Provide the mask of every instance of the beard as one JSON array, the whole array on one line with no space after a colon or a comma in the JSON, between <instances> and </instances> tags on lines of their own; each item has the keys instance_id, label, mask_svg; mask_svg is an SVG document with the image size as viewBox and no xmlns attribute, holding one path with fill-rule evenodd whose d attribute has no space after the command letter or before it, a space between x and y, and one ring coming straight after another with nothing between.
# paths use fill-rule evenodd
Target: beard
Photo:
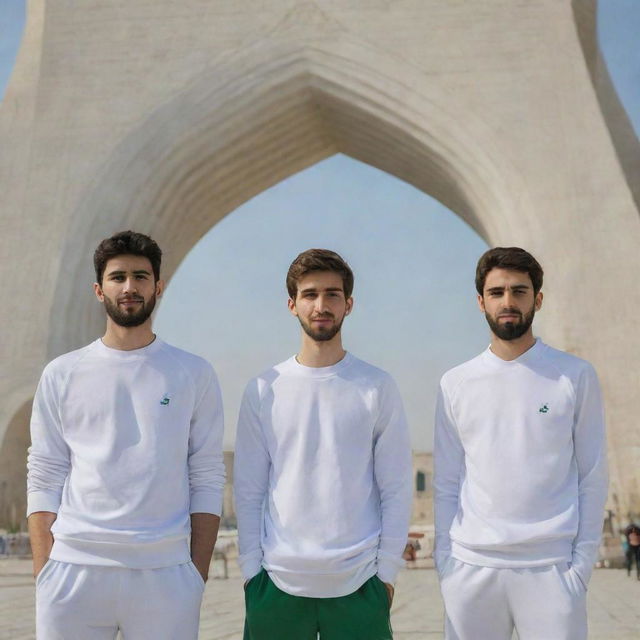
<instances>
[{"instance_id":1,"label":"beard","mask_svg":"<svg viewBox=\"0 0 640 640\"><path fill-rule=\"evenodd\" d=\"M123 327L135 327L144 323L151 315L155 307L156 301L155 293L146 302L142 297L134 296L129 299L141 302L139 308L130 307L124 310L120 309L118 305L105 295L104 298L104 306L107 314L113 321L117 325Z\"/></svg>"},{"instance_id":2,"label":"beard","mask_svg":"<svg viewBox=\"0 0 640 640\"><path fill-rule=\"evenodd\" d=\"M305 333L315 341L320 342L328 341L332 339L340 332L344 318L344 316L339 322L327 327L322 326L315 329L304 321L299 315L298 319ZM329 317L334 318L333 314L320 317Z\"/></svg>"},{"instance_id":3,"label":"beard","mask_svg":"<svg viewBox=\"0 0 640 640\"><path fill-rule=\"evenodd\" d=\"M495 319L485 312L485 316L491 330L498 338L507 341L515 340L521 337L528 331L532 324L535 314L535 307L532 307L531 311L524 315L516 309L505 309L501 313L509 313L518 314L521 319L517 322L510 322L500 323Z\"/></svg>"}]
</instances>

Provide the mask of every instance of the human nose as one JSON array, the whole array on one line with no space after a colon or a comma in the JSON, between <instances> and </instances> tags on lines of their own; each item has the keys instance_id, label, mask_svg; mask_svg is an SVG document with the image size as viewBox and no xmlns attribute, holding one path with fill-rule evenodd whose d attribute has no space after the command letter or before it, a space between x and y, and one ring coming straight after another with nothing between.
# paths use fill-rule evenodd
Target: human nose
<instances>
[{"instance_id":1,"label":"human nose","mask_svg":"<svg viewBox=\"0 0 640 640\"><path fill-rule=\"evenodd\" d=\"M515 299L512 293L508 291L505 291L503 295L503 300L502 300L504 308L511 308L513 305Z\"/></svg>"},{"instance_id":2,"label":"human nose","mask_svg":"<svg viewBox=\"0 0 640 640\"><path fill-rule=\"evenodd\" d=\"M326 311L328 308L328 298L325 296L321 294L322 295L318 295L315 301L316 303L316 311L321 312Z\"/></svg>"},{"instance_id":3,"label":"human nose","mask_svg":"<svg viewBox=\"0 0 640 640\"><path fill-rule=\"evenodd\" d=\"M124 293L135 292L136 290L136 282L134 278L126 278L123 284L123 291Z\"/></svg>"}]
</instances>

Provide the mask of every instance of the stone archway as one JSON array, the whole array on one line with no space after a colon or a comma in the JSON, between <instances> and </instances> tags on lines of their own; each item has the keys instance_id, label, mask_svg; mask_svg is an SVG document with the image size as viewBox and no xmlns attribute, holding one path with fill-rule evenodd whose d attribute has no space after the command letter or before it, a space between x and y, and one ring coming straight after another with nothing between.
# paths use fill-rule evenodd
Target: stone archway
<instances>
[{"instance_id":1,"label":"stone archway","mask_svg":"<svg viewBox=\"0 0 640 640\"><path fill-rule=\"evenodd\" d=\"M166 248L165 273L169 278L188 250L217 222L242 203L285 178L338 151L388 172L437 198L464 219L489 243L507 242L525 228L531 236L536 234L537 221L524 181L504 149L499 149L483 122L449 104L449 98L435 87L427 91L410 88L415 69L399 73L397 63L366 43L330 41L307 43L262 43L243 52L242 56L213 68L154 113L126 137L108 161L98 184L91 186L74 214L63 255L72 258L63 260L54 297L61 303L53 310L52 318L63 308L74 309L64 322L52 322L49 346L50 357L91 340L102 323L102 314L92 299L77 301L75 283L89 272L88 256L73 250L79 245L94 246L101 238L121 228L145 229Z\"/></svg>"},{"instance_id":2,"label":"stone archway","mask_svg":"<svg viewBox=\"0 0 640 640\"><path fill-rule=\"evenodd\" d=\"M1 441L17 409L30 399L45 361L94 337L100 322L97 308L75 294L92 279L88 248L117 228L134 227L150 233L167 248L166 272L169 277L187 251L204 232L239 204L287 176L339 151L389 172L430 193L470 223L489 243L518 243L531 249L547 268L547 304L541 333L553 344L591 359L599 370L608 403L613 488L622 508L640 510L632 480L640 463L638 343L632 340L640 297L640 219L593 89L571 2L502 3L387 2L326 0L221 1L203 11L201 0L184 0L178 9L170 2L85 0L80 6L36 0L30 2L25 38L10 85L0 109L0 147L12 153L0 155L0 254L5 275L3 285L21 293L0 309L0 322L11 329L11 339L0 341Z\"/></svg>"}]
</instances>

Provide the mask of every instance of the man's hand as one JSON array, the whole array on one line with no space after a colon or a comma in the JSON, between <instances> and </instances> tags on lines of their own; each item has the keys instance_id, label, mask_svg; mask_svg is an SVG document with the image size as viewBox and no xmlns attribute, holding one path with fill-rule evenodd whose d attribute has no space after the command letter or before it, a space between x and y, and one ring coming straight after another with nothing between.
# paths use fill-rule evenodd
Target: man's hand
<instances>
[{"instance_id":1,"label":"man's hand","mask_svg":"<svg viewBox=\"0 0 640 640\"><path fill-rule=\"evenodd\" d=\"M193 558L192 561L198 572L202 578L205 583L208 581L209 565L202 562L202 561L198 562Z\"/></svg>"},{"instance_id":2,"label":"man's hand","mask_svg":"<svg viewBox=\"0 0 640 640\"><path fill-rule=\"evenodd\" d=\"M205 583L208 579L209 568L213 551L217 536L220 521L220 517L216 515L205 513L193 513L191 516L191 557L195 566Z\"/></svg>"},{"instance_id":3,"label":"man's hand","mask_svg":"<svg viewBox=\"0 0 640 640\"><path fill-rule=\"evenodd\" d=\"M44 556L36 558L36 556L33 556L33 576L35 580L46 564L49 558Z\"/></svg>"},{"instance_id":4,"label":"man's hand","mask_svg":"<svg viewBox=\"0 0 640 640\"><path fill-rule=\"evenodd\" d=\"M389 604L390 608L393 602L394 594L395 590L393 585L390 583L383 583L387 591L387 593L389 600Z\"/></svg>"},{"instance_id":5,"label":"man's hand","mask_svg":"<svg viewBox=\"0 0 640 640\"><path fill-rule=\"evenodd\" d=\"M57 517L57 513L43 511L32 513L28 519L28 527L33 560L33 574L35 579L46 563L49 558L54 539L51 533L51 527Z\"/></svg>"}]
</instances>

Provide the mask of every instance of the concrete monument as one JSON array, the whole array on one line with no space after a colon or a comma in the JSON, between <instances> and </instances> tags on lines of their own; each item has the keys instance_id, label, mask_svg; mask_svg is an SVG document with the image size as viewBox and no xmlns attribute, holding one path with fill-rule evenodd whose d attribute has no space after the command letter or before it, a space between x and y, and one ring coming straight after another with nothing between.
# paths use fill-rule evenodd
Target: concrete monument
<instances>
[{"instance_id":1,"label":"concrete monument","mask_svg":"<svg viewBox=\"0 0 640 640\"><path fill-rule=\"evenodd\" d=\"M167 252L163 273L169 278L186 253L204 233L240 204L293 173L339 151L390 173L433 195L470 224L490 245L523 245L547 267L545 293L550 302L538 324L547 342L590 359L600 372L607 402L612 480L610 504L620 514L640 512L639 341L635 335L640 306L640 221L639 216L640 152L603 67L594 35L595 0L472 0L261 0L180 0L85 0L81 3L29 0L25 35L0 114L0 258L3 271L0 355L0 491L3 524L22 511L23 469L30 403L42 366L54 356L87 343L102 331L102 313L90 296L77 293L92 281L91 250L101 238L127 227L151 234Z\"/></svg>"}]
</instances>

